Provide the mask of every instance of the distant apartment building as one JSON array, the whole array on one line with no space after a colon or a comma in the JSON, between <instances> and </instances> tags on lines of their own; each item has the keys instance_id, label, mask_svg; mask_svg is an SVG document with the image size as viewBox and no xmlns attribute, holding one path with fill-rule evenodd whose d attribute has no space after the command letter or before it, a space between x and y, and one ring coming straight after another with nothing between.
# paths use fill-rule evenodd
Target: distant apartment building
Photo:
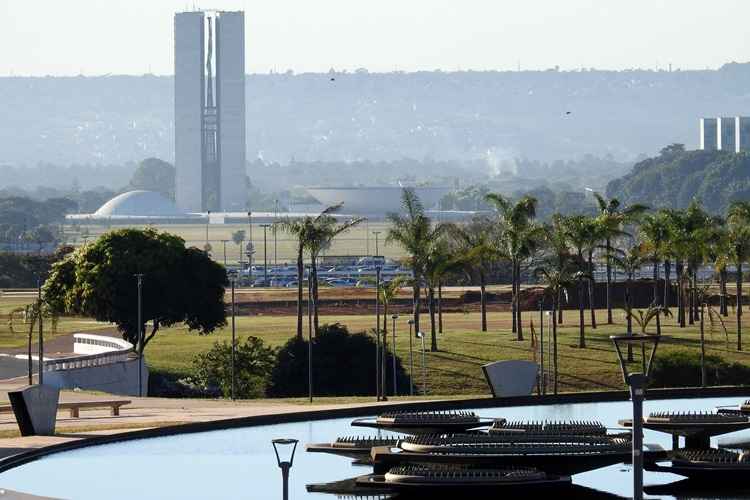
<instances>
[{"instance_id":1,"label":"distant apartment building","mask_svg":"<svg viewBox=\"0 0 750 500\"><path fill-rule=\"evenodd\" d=\"M176 203L179 208L189 212L224 211L245 211L247 197L245 175L246 144L245 139L245 87L244 12L192 11L176 13L174 17L174 81L175 129Z\"/></svg>"},{"instance_id":2,"label":"distant apartment building","mask_svg":"<svg viewBox=\"0 0 750 500\"><path fill-rule=\"evenodd\" d=\"M700 118L700 150L716 150L737 152L744 151L750 151L750 117L735 116L735 117Z\"/></svg>"}]
</instances>

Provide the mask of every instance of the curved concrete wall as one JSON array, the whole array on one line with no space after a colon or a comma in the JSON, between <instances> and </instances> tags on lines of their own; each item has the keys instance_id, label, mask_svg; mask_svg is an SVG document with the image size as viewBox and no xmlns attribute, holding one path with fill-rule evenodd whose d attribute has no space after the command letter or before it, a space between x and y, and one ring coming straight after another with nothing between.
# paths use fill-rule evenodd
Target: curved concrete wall
<instances>
[{"instance_id":1,"label":"curved concrete wall","mask_svg":"<svg viewBox=\"0 0 750 500\"><path fill-rule=\"evenodd\" d=\"M96 390L119 395L137 396L139 391L138 376L138 359L131 359L126 361L97 366L56 371L46 371L44 377L45 384L62 389L73 389L77 388L89 390ZM149 373L143 357L144 363L142 369L142 384L144 395L147 395Z\"/></svg>"}]
</instances>

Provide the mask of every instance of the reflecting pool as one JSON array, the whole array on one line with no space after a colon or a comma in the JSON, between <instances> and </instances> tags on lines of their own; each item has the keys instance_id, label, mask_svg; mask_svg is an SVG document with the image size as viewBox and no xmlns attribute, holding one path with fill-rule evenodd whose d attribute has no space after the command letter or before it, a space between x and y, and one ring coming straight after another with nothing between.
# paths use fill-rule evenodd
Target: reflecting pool
<instances>
[{"instance_id":1,"label":"reflecting pool","mask_svg":"<svg viewBox=\"0 0 750 500\"><path fill-rule=\"evenodd\" d=\"M290 499L337 497L306 492L306 484L340 480L369 473L372 467L355 466L346 458L304 451L304 444L328 442L345 435L376 435L379 431L350 427L351 418L282 424L172 436L97 446L52 455L0 474L0 487L45 496L74 499L224 499L281 499L281 477L271 443L272 438L295 438L300 440L290 478ZM481 417L501 417L520 420L599 420L609 427L616 427L618 419L631 417L631 406L629 402L531 406L475 410ZM626 498L631 496L632 474L629 466L621 464L573 476L574 484ZM661 410L710 410L718 406L739 404L742 398L727 398L660 400L645 401L644 414ZM645 472L645 485L667 484L683 478L672 474ZM702 492L680 494L678 498L750 498L750 493L723 496L718 490L709 496ZM669 435L646 431L644 442L660 444L666 449L672 448ZM717 442L747 434L750 441L750 431L720 436ZM660 494L651 498L677 498Z\"/></svg>"}]
</instances>

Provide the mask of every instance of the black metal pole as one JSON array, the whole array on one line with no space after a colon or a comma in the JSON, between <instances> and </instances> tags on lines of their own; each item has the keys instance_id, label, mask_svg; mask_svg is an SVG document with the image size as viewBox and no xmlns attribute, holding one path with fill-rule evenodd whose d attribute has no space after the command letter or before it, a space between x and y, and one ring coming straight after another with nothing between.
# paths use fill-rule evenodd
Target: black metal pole
<instances>
[{"instance_id":1,"label":"black metal pole","mask_svg":"<svg viewBox=\"0 0 750 500\"><path fill-rule=\"evenodd\" d=\"M633 408L632 443L633 488L634 486L633 497L636 500L642 500L643 496L643 452L642 448L643 432L643 408L644 392L646 377L642 374L636 373L629 376L628 380Z\"/></svg>"},{"instance_id":2,"label":"black metal pole","mask_svg":"<svg viewBox=\"0 0 750 500\"><path fill-rule=\"evenodd\" d=\"M262 226L264 230L264 288L269 286L267 275L267 269L268 265L267 260L267 232L268 224L263 224Z\"/></svg>"},{"instance_id":3,"label":"black metal pole","mask_svg":"<svg viewBox=\"0 0 750 500\"><path fill-rule=\"evenodd\" d=\"M235 278L232 276L231 283L231 291L232 313L232 337L231 360L231 398L233 402L236 397L236 389L235 364L236 340L235 317L236 306L235 303Z\"/></svg>"},{"instance_id":4,"label":"black metal pole","mask_svg":"<svg viewBox=\"0 0 750 500\"><path fill-rule=\"evenodd\" d=\"M375 336L376 334L376 358L375 356L376 364L376 400L381 401L380 360L380 343L379 298L380 274L379 266L376 270L376 299L375 303L376 323Z\"/></svg>"},{"instance_id":5,"label":"black metal pole","mask_svg":"<svg viewBox=\"0 0 750 500\"><path fill-rule=\"evenodd\" d=\"M393 353L392 357L393 377L393 395L397 396L398 392L397 390L396 353L396 322L397 316L393 314L392 318L393 322L392 333L392 338L393 340L392 345Z\"/></svg>"},{"instance_id":6,"label":"black metal pole","mask_svg":"<svg viewBox=\"0 0 750 500\"><path fill-rule=\"evenodd\" d=\"M310 274L308 271L308 295L307 302L308 324L308 381L309 401L313 403L313 384L312 379L313 375L312 366L312 344L313 340L312 335L312 318L311 303L312 287Z\"/></svg>"},{"instance_id":7,"label":"black metal pole","mask_svg":"<svg viewBox=\"0 0 750 500\"><path fill-rule=\"evenodd\" d=\"M39 322L38 331L39 335L38 346L38 354L39 362L38 360L39 370L38 381L39 385L43 385L44 359L43 336L43 320L41 286L41 277L38 277L37 281L38 303L38 324Z\"/></svg>"},{"instance_id":8,"label":"black metal pole","mask_svg":"<svg viewBox=\"0 0 750 500\"><path fill-rule=\"evenodd\" d=\"M288 491L289 473L290 465L285 462L281 464L283 484L283 500L288 500L289 496Z\"/></svg>"},{"instance_id":9,"label":"black metal pole","mask_svg":"<svg viewBox=\"0 0 750 500\"><path fill-rule=\"evenodd\" d=\"M540 334L540 357L541 377L540 384L541 390L541 394L545 394L546 390L545 381L546 383L546 377L544 361L544 319L543 302L541 299L539 302L539 312Z\"/></svg>"},{"instance_id":10,"label":"black metal pole","mask_svg":"<svg viewBox=\"0 0 750 500\"><path fill-rule=\"evenodd\" d=\"M142 312L142 284L143 274L136 274L137 282L137 294L138 306L137 310L138 326L138 335L137 339L138 351L137 355L138 363L139 391L139 397L143 396L142 383L142 366L143 362L142 357L143 347L142 343L143 339Z\"/></svg>"},{"instance_id":11,"label":"black metal pole","mask_svg":"<svg viewBox=\"0 0 750 500\"><path fill-rule=\"evenodd\" d=\"M409 391L411 397L414 393L413 390L414 387L413 376L413 320L410 319L408 323L409 325L409 359L410 367L409 371L410 383L410 389Z\"/></svg>"}]
</instances>

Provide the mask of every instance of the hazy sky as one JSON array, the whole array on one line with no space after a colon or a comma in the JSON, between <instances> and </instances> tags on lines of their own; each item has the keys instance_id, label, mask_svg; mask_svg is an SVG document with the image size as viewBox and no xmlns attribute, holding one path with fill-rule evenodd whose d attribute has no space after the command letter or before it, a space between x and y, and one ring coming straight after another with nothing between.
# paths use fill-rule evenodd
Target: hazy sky
<instances>
[{"instance_id":1,"label":"hazy sky","mask_svg":"<svg viewBox=\"0 0 750 500\"><path fill-rule=\"evenodd\" d=\"M173 73L172 16L175 11L197 8L246 10L247 72L337 70L365 67L372 71L454 69L515 69L519 61L523 69L544 69L558 65L564 69L587 67L607 69L666 67L670 61L675 68L714 68L730 61L750 61L750 37L747 33L750 0L425 0L220 0L191 2L167 0L0 0L0 75L44 75Z\"/></svg>"}]
</instances>

